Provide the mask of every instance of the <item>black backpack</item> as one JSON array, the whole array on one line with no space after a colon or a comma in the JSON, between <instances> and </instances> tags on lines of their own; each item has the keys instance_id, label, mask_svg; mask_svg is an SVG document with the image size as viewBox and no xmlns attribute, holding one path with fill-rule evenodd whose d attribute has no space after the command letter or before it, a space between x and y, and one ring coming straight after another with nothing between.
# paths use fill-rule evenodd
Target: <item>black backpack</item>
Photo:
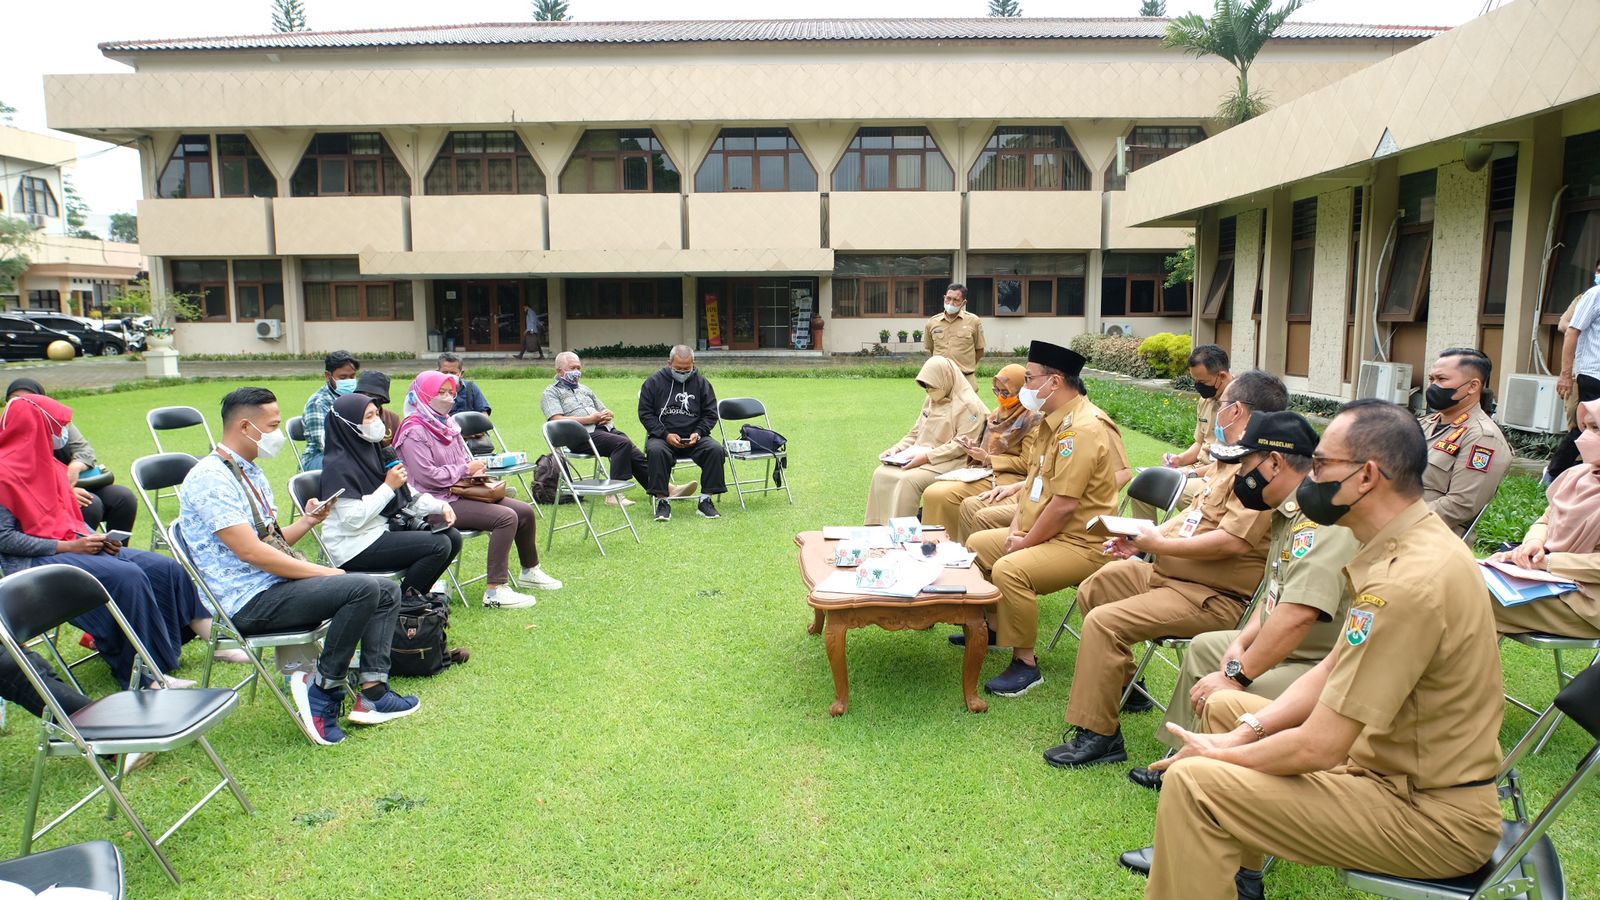
<instances>
[{"instance_id":1,"label":"black backpack","mask_svg":"<svg viewBox=\"0 0 1600 900\"><path fill-rule=\"evenodd\" d=\"M447 641L447 632L450 610L448 598L440 594L422 595L408 591L402 599L391 654L391 674L412 677L435 675L452 665L452 660Z\"/></svg>"},{"instance_id":2,"label":"black backpack","mask_svg":"<svg viewBox=\"0 0 1600 900\"><path fill-rule=\"evenodd\" d=\"M532 489L535 499L540 503L549 504L558 503L558 493L560 503L571 503L576 501L571 495L560 492L561 478L559 466L566 466L569 477L574 477L571 467L564 459L560 459L554 454L545 454L536 460Z\"/></svg>"},{"instance_id":3,"label":"black backpack","mask_svg":"<svg viewBox=\"0 0 1600 900\"><path fill-rule=\"evenodd\" d=\"M750 443L753 452L775 453L786 450L786 439L782 434L770 429L745 423L740 430L740 438ZM781 487L786 473L787 456L773 460L772 480L775 487Z\"/></svg>"}]
</instances>

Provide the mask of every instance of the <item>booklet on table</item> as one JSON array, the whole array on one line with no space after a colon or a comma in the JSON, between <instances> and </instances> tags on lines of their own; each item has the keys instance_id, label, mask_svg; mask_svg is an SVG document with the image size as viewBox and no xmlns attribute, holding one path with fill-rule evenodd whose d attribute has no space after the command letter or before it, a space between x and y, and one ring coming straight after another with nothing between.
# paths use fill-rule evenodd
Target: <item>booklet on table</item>
<instances>
[{"instance_id":1,"label":"booklet on table","mask_svg":"<svg viewBox=\"0 0 1600 900\"><path fill-rule=\"evenodd\" d=\"M815 585L813 592L853 595L885 596L906 599L914 599L926 588L937 581L944 567L937 562L923 560L902 552L903 558L899 559L896 581L887 587L875 588L858 586L856 573L851 570L836 571Z\"/></svg>"},{"instance_id":2,"label":"booklet on table","mask_svg":"<svg viewBox=\"0 0 1600 900\"><path fill-rule=\"evenodd\" d=\"M866 542L869 549L892 549L895 545L891 537L890 529L886 526L825 526L823 530L824 540L849 540Z\"/></svg>"}]
</instances>

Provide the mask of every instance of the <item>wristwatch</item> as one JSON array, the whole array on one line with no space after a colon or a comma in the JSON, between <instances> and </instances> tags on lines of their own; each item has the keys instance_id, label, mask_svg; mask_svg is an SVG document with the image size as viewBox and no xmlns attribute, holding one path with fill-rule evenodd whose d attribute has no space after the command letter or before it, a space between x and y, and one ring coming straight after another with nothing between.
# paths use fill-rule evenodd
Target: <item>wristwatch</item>
<instances>
[{"instance_id":1,"label":"wristwatch","mask_svg":"<svg viewBox=\"0 0 1600 900\"><path fill-rule=\"evenodd\" d=\"M1246 712L1239 716L1236 724L1242 724L1246 725L1254 732L1257 741L1263 740L1267 736L1264 728L1258 718L1252 713Z\"/></svg>"},{"instance_id":2,"label":"wristwatch","mask_svg":"<svg viewBox=\"0 0 1600 900\"><path fill-rule=\"evenodd\" d=\"M1223 672L1225 676L1235 681L1243 688L1249 688L1254 681L1243 673L1242 661L1238 659L1229 659L1225 665Z\"/></svg>"}]
</instances>

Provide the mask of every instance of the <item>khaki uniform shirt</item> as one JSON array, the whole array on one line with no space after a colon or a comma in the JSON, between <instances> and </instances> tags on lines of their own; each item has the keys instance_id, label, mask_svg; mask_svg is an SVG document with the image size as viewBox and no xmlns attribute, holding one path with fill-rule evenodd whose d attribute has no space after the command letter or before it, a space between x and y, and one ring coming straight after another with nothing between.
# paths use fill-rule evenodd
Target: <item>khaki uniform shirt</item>
<instances>
[{"instance_id":1,"label":"khaki uniform shirt","mask_svg":"<svg viewBox=\"0 0 1600 900\"><path fill-rule=\"evenodd\" d=\"M1017 499L1019 506L1018 527L1025 532L1032 528L1053 495L1077 499L1079 503L1055 539L1096 548L1101 541L1086 532L1087 521L1095 516L1116 514L1119 488L1115 475L1125 466L1126 457L1117 425L1081 394L1040 421L1028 449L1034 458ZM1033 499L1038 478L1037 500Z\"/></svg>"},{"instance_id":2,"label":"khaki uniform shirt","mask_svg":"<svg viewBox=\"0 0 1600 900\"><path fill-rule=\"evenodd\" d=\"M1229 560L1202 560L1182 558L1168 554L1157 555L1154 572L1164 578L1203 585L1237 598L1247 598L1254 594L1263 577L1274 512L1249 510L1233 495L1232 484L1240 468L1239 464L1216 461L1201 473L1205 485L1191 504L1181 513L1170 518L1158 528L1164 536L1179 538L1191 518L1198 518L1190 538L1220 529L1246 542L1251 548L1246 554Z\"/></svg>"},{"instance_id":3,"label":"khaki uniform shirt","mask_svg":"<svg viewBox=\"0 0 1600 900\"><path fill-rule=\"evenodd\" d=\"M972 374L985 350L985 345L981 318L963 309L953 322L942 313L931 317L925 327L925 347L929 356L943 356L954 361L964 374Z\"/></svg>"},{"instance_id":4,"label":"khaki uniform shirt","mask_svg":"<svg viewBox=\"0 0 1600 900\"><path fill-rule=\"evenodd\" d=\"M1215 440L1214 428L1221 401L1214 396L1213 398L1199 400L1196 407L1196 419L1195 440L1199 445L1200 449L1193 468L1197 471L1210 464L1213 460L1208 450Z\"/></svg>"},{"instance_id":5,"label":"khaki uniform shirt","mask_svg":"<svg viewBox=\"0 0 1600 900\"><path fill-rule=\"evenodd\" d=\"M1438 514L1458 537L1463 536L1476 517L1493 498L1511 463L1513 454L1500 428L1479 406L1475 406L1449 422L1435 412L1421 420L1424 435L1429 441L1428 464L1423 477L1425 503Z\"/></svg>"},{"instance_id":6,"label":"khaki uniform shirt","mask_svg":"<svg viewBox=\"0 0 1600 900\"><path fill-rule=\"evenodd\" d=\"M1292 497L1277 509L1273 519L1271 544L1268 553L1266 593L1258 607L1260 623L1263 628L1280 604L1304 605L1318 610L1318 620L1285 660L1316 663L1328 655L1342 632L1352 595L1342 571L1359 550L1359 543L1347 528L1340 526L1321 526L1307 518Z\"/></svg>"},{"instance_id":7,"label":"khaki uniform shirt","mask_svg":"<svg viewBox=\"0 0 1600 900\"><path fill-rule=\"evenodd\" d=\"M1365 726L1350 751L1350 764L1384 777L1399 791L1441 789L1482 781L1490 784L1497 774L1502 753L1498 742L1504 706L1501 667L1491 599L1469 548L1420 500L1401 513L1360 550L1345 569L1354 597L1338 647L1338 655L1319 702Z\"/></svg>"}]
</instances>

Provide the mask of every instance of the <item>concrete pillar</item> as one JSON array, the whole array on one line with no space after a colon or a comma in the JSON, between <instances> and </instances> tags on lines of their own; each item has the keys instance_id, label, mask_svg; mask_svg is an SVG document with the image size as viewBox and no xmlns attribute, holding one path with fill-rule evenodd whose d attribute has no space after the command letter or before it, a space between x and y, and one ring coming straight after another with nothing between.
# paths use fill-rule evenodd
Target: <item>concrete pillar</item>
<instances>
[{"instance_id":1,"label":"concrete pillar","mask_svg":"<svg viewBox=\"0 0 1600 900\"><path fill-rule=\"evenodd\" d=\"M1385 247L1398 213L1398 189L1399 181L1397 161L1391 158L1377 163L1364 202L1364 218L1362 226L1355 336L1355 351L1352 355L1351 383L1355 383L1361 360L1377 359L1376 342L1387 334L1387 329L1380 327L1376 333L1372 329L1377 290L1384 273L1378 268L1381 255L1385 268L1392 262L1393 247L1385 257Z\"/></svg>"},{"instance_id":2,"label":"concrete pillar","mask_svg":"<svg viewBox=\"0 0 1600 900\"><path fill-rule=\"evenodd\" d=\"M1533 122L1533 139L1523 143L1519 150L1516 191L1513 213L1504 325L1496 392L1504 396L1508 375L1539 371L1532 358L1531 341L1537 325L1535 318L1542 286L1539 282L1553 200L1561 184L1564 147L1561 124L1561 113L1545 114ZM1560 312L1559 306L1570 298L1552 298L1553 306L1546 312Z\"/></svg>"},{"instance_id":3,"label":"concrete pillar","mask_svg":"<svg viewBox=\"0 0 1600 900\"><path fill-rule=\"evenodd\" d=\"M1252 317L1255 293L1259 279L1262 251L1262 227L1267 211L1263 209L1253 209L1237 213L1236 220L1234 286L1231 346L1227 348L1235 372L1252 367L1256 358L1256 323Z\"/></svg>"},{"instance_id":4,"label":"concrete pillar","mask_svg":"<svg viewBox=\"0 0 1600 900\"><path fill-rule=\"evenodd\" d=\"M1191 331L1194 345L1215 342L1216 328L1214 320L1202 319L1200 314L1208 299L1217 267L1217 258L1219 254L1219 218L1216 207L1204 211L1195 225L1195 239L1196 253L1194 279L1195 295L1191 317Z\"/></svg>"},{"instance_id":5,"label":"concrete pillar","mask_svg":"<svg viewBox=\"0 0 1600 900\"><path fill-rule=\"evenodd\" d=\"M681 324L679 336L675 343L681 343L693 348L697 346L698 314L699 297L697 286L698 277L691 275L681 276L683 298Z\"/></svg>"},{"instance_id":6,"label":"concrete pillar","mask_svg":"<svg viewBox=\"0 0 1600 900\"><path fill-rule=\"evenodd\" d=\"M1319 195L1314 259L1308 376L1312 392L1326 396L1341 396L1343 355L1346 336L1346 314L1349 290L1351 219L1354 190L1345 188Z\"/></svg>"},{"instance_id":7,"label":"concrete pillar","mask_svg":"<svg viewBox=\"0 0 1600 900\"><path fill-rule=\"evenodd\" d=\"M1102 331L1101 311L1102 279L1104 268L1104 251L1097 249L1086 253L1085 278L1085 313L1084 328L1087 333L1097 334Z\"/></svg>"},{"instance_id":8,"label":"concrete pillar","mask_svg":"<svg viewBox=\"0 0 1600 900\"><path fill-rule=\"evenodd\" d=\"M1487 165L1475 172L1469 172L1461 162L1454 162L1438 167L1436 204L1430 274L1430 293L1425 357L1431 362L1447 347L1476 347L1483 280L1489 171Z\"/></svg>"},{"instance_id":9,"label":"concrete pillar","mask_svg":"<svg viewBox=\"0 0 1600 900\"><path fill-rule=\"evenodd\" d=\"M565 328L564 279L557 277L547 278L547 311L546 336L549 348L557 352L574 348L567 346Z\"/></svg>"},{"instance_id":10,"label":"concrete pillar","mask_svg":"<svg viewBox=\"0 0 1600 900\"><path fill-rule=\"evenodd\" d=\"M411 279L413 321L413 346L419 354L426 354L428 350L427 336L432 319L431 313L431 282L423 279Z\"/></svg>"},{"instance_id":11,"label":"concrete pillar","mask_svg":"<svg viewBox=\"0 0 1600 900\"><path fill-rule=\"evenodd\" d=\"M282 268L285 312L284 329L284 351L293 354L305 352L305 302L302 282L300 258L287 256L282 258ZM414 295L413 304L418 303L418 298Z\"/></svg>"},{"instance_id":12,"label":"concrete pillar","mask_svg":"<svg viewBox=\"0 0 1600 900\"><path fill-rule=\"evenodd\" d=\"M1262 273L1264 292L1255 355L1257 365L1281 377L1286 369L1287 319L1291 255L1293 205L1287 188L1273 192L1266 211L1267 223L1263 250L1264 262Z\"/></svg>"}]
</instances>

